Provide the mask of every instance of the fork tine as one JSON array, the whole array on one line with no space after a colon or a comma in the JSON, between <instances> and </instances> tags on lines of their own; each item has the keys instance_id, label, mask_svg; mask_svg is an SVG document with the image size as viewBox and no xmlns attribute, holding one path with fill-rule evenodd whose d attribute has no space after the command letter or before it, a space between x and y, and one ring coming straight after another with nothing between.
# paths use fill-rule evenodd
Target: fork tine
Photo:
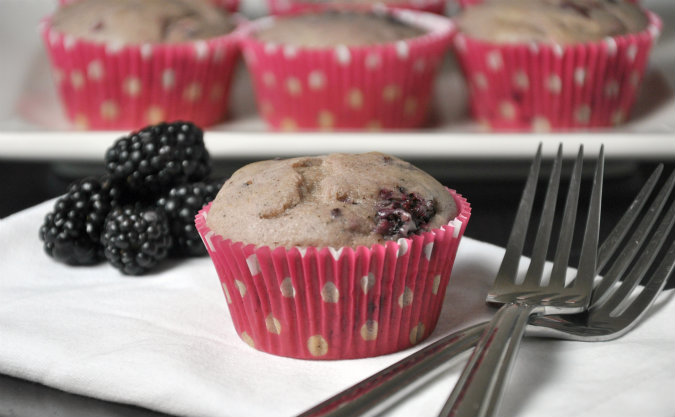
<instances>
[{"instance_id":1,"label":"fork tine","mask_svg":"<svg viewBox=\"0 0 675 417\"><path fill-rule=\"evenodd\" d=\"M653 262L660 249L666 240L675 222L675 201L669 208L669 209L651 238L647 246L641 254L631 270L620 285L602 306L603 310L610 311L610 315L616 315L614 310L621 306L626 299L640 282Z\"/></svg>"},{"instance_id":2,"label":"fork tine","mask_svg":"<svg viewBox=\"0 0 675 417\"><path fill-rule=\"evenodd\" d=\"M622 316L628 324L621 332L624 333L631 329L654 302L657 296L662 290L666 284L668 278L675 269L675 242L672 242L668 250L665 254L655 273L652 276L644 287L642 291L628 307L622 312Z\"/></svg>"},{"instance_id":3,"label":"fork tine","mask_svg":"<svg viewBox=\"0 0 675 417\"><path fill-rule=\"evenodd\" d=\"M513 279L517 274L518 266L526 235L534 199L541 161L542 151L542 143L540 143L535 158L532 163L519 205L512 229L508 241L503 259L496 277L496 281L506 278Z\"/></svg>"},{"instance_id":4,"label":"fork tine","mask_svg":"<svg viewBox=\"0 0 675 417\"><path fill-rule=\"evenodd\" d=\"M653 190L664 168L663 164L659 164L621 218L614 227L599 249L598 258L598 270L602 269L607 263L613 255L626 235L637 216L644 206L649 196Z\"/></svg>"},{"instance_id":5,"label":"fork tine","mask_svg":"<svg viewBox=\"0 0 675 417\"><path fill-rule=\"evenodd\" d=\"M590 296L596 271L599 234L601 204L604 170L604 145L601 145L599 155L596 164L596 168L589 210L586 221L584 237L583 239L580 258L576 277L571 285L575 288L580 288L582 292L588 294L588 302L590 302Z\"/></svg>"},{"instance_id":6,"label":"fork tine","mask_svg":"<svg viewBox=\"0 0 675 417\"><path fill-rule=\"evenodd\" d=\"M581 145L574 166L567 195L559 236L557 244L553 267L550 276L549 285L558 288L564 287L566 274L572 242L577 210L581 179L581 174L583 159L583 145Z\"/></svg>"},{"instance_id":7,"label":"fork tine","mask_svg":"<svg viewBox=\"0 0 675 417\"><path fill-rule=\"evenodd\" d=\"M548 250L550 238L555 212L561 173L562 159L562 142L558 148L557 155L554 162L552 171L547 188L545 199L532 253L530 264L523 282L527 286L538 286L541 280Z\"/></svg>"},{"instance_id":8,"label":"fork tine","mask_svg":"<svg viewBox=\"0 0 675 417\"><path fill-rule=\"evenodd\" d=\"M594 291L593 294L591 305L602 305L613 292L610 291L629 266L643 244L659 215L662 211L675 184L675 170L670 176L654 200L621 252L619 256L614 262Z\"/></svg>"}]
</instances>

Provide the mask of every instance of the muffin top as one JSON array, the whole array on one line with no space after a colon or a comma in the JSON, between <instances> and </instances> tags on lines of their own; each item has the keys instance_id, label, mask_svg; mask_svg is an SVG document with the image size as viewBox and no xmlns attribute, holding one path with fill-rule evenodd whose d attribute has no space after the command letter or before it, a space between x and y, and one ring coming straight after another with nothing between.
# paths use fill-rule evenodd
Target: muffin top
<instances>
[{"instance_id":1,"label":"muffin top","mask_svg":"<svg viewBox=\"0 0 675 417\"><path fill-rule=\"evenodd\" d=\"M364 4L368 5L375 4L391 4L402 3L402 0L307 0L304 2L313 3L329 3L332 5L338 4L355 5L360 5Z\"/></svg>"},{"instance_id":2,"label":"muffin top","mask_svg":"<svg viewBox=\"0 0 675 417\"><path fill-rule=\"evenodd\" d=\"M461 31L475 38L498 43L547 42L566 44L595 41L608 37L638 32L646 28L648 19L644 12L637 6L624 0L493 0L467 9L458 17L458 25Z\"/></svg>"},{"instance_id":3,"label":"muffin top","mask_svg":"<svg viewBox=\"0 0 675 417\"><path fill-rule=\"evenodd\" d=\"M391 16L383 16L365 12L328 11L320 13L312 13L293 16L279 17L270 25L257 31L255 35L261 41L309 47L327 47L339 45L368 45L391 42L420 36L426 33L423 29L409 25Z\"/></svg>"},{"instance_id":4,"label":"muffin top","mask_svg":"<svg viewBox=\"0 0 675 417\"><path fill-rule=\"evenodd\" d=\"M456 217L458 211L454 199L445 187L428 174L409 163L392 156L374 152L363 154L338 154L256 162L239 169L226 181L213 203L207 218L207 226L224 238L242 242L273 247L313 246L318 247L370 246L443 226Z\"/></svg>"},{"instance_id":5,"label":"muffin top","mask_svg":"<svg viewBox=\"0 0 675 417\"><path fill-rule=\"evenodd\" d=\"M52 17L52 27L57 31L93 41L127 44L150 43L173 43L211 38L231 32L235 26L230 16L204 0L87 0L72 3L59 9Z\"/></svg>"}]
</instances>

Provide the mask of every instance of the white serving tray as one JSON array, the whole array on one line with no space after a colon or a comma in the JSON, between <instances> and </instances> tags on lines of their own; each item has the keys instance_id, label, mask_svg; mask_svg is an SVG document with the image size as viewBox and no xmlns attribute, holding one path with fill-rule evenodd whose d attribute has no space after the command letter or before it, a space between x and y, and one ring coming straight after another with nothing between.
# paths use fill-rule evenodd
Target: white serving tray
<instances>
[{"instance_id":1,"label":"white serving tray","mask_svg":"<svg viewBox=\"0 0 675 417\"><path fill-rule=\"evenodd\" d=\"M604 142L608 158L655 159L675 159L675 11L670 0L646 0L644 6L660 15L664 22L662 34L652 53L649 67L630 122L618 128L597 131L546 135L526 134L486 133L467 116L466 93L459 71L450 56L436 84L432 121L429 126L415 131L390 133L303 133L285 134L268 131L256 110L250 81L243 63L236 75L232 98L232 111L229 121L209 128L206 138L209 149L215 158L260 158L345 151L354 152L377 150L408 158L513 158L530 156L538 143L543 140L545 154L553 154L558 142L573 145L583 143L593 150ZM47 160L100 160L111 141L127 132L75 132L62 113L51 78L48 61L37 31L37 22L54 9L57 0L0 0L0 158ZM244 1L243 11L251 15L259 14L262 0ZM576 146L566 146L571 154Z\"/></svg>"}]
</instances>

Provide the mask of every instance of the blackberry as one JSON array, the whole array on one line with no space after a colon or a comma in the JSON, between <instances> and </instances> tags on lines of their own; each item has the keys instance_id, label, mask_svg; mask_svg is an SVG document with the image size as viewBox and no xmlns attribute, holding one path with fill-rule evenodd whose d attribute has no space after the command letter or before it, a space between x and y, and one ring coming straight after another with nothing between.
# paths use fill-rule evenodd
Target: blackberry
<instances>
[{"instance_id":1,"label":"blackberry","mask_svg":"<svg viewBox=\"0 0 675 417\"><path fill-rule=\"evenodd\" d=\"M153 207L147 207L139 205L115 207L107 216L101 239L106 259L116 268L126 275L141 275L152 269L162 260L166 258L172 242L167 218L163 210Z\"/></svg>"},{"instance_id":2,"label":"blackberry","mask_svg":"<svg viewBox=\"0 0 675 417\"><path fill-rule=\"evenodd\" d=\"M88 177L70 185L66 193L56 201L53 210L46 215L44 222L39 231L40 238L44 243L44 249L48 255L59 261L73 265L92 265L103 259L102 248L99 241L105 219L111 208L116 205L119 194L119 190L110 179L104 177L100 179Z\"/></svg>"},{"instance_id":3,"label":"blackberry","mask_svg":"<svg viewBox=\"0 0 675 417\"><path fill-rule=\"evenodd\" d=\"M158 200L157 205L164 210L168 217L173 243L170 253L173 256L199 256L208 254L195 227L194 219L199 210L206 204L213 200L222 186L222 182L213 182L207 183L199 182L177 186L171 189L167 195L162 197Z\"/></svg>"},{"instance_id":4,"label":"blackberry","mask_svg":"<svg viewBox=\"0 0 675 417\"><path fill-rule=\"evenodd\" d=\"M380 190L379 197L380 201L377 204L376 208L375 223L376 223L375 232L380 234L387 239L395 239L419 232L425 230L429 221L435 214L436 210L435 205L433 200L426 200L417 193L413 192L409 193L401 186L395 191L384 189Z\"/></svg>"},{"instance_id":5,"label":"blackberry","mask_svg":"<svg viewBox=\"0 0 675 417\"><path fill-rule=\"evenodd\" d=\"M106 170L112 178L121 182L125 188L134 198L149 201L155 200L160 194L181 183L200 181L210 174L210 158L204 144L202 130L190 122L176 122L174 123L163 123L142 129L118 140L107 151L105 155Z\"/></svg>"}]
</instances>

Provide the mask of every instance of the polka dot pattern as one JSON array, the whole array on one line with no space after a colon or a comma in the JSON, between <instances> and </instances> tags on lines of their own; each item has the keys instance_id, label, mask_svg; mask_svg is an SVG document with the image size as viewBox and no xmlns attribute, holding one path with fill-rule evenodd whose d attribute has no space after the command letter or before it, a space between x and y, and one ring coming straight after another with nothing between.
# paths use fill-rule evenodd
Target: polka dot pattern
<instances>
[{"instance_id":1,"label":"polka dot pattern","mask_svg":"<svg viewBox=\"0 0 675 417\"><path fill-rule=\"evenodd\" d=\"M368 275L364 275L361 279L360 284L363 291L366 294L374 287L375 283L375 275L372 273L368 273Z\"/></svg>"},{"instance_id":2,"label":"polka dot pattern","mask_svg":"<svg viewBox=\"0 0 675 417\"><path fill-rule=\"evenodd\" d=\"M244 282L239 280L235 280L234 282L236 287L240 294L240 295L242 298L246 296L247 290L246 286Z\"/></svg>"},{"instance_id":3,"label":"polka dot pattern","mask_svg":"<svg viewBox=\"0 0 675 417\"><path fill-rule=\"evenodd\" d=\"M417 344L424 339L424 334L426 329L424 324L423 323L419 323L411 330L410 334L409 339L411 345L415 345Z\"/></svg>"},{"instance_id":4,"label":"polka dot pattern","mask_svg":"<svg viewBox=\"0 0 675 417\"><path fill-rule=\"evenodd\" d=\"M307 341L307 347L311 355L315 357L320 357L326 355L329 347L327 342L322 335L312 335Z\"/></svg>"},{"instance_id":5,"label":"polka dot pattern","mask_svg":"<svg viewBox=\"0 0 675 417\"><path fill-rule=\"evenodd\" d=\"M224 283L222 283L222 288L226 298L227 303L230 304L232 303L232 299L230 295L229 291L226 284Z\"/></svg>"},{"instance_id":6,"label":"polka dot pattern","mask_svg":"<svg viewBox=\"0 0 675 417\"><path fill-rule=\"evenodd\" d=\"M326 130L331 130L335 124L335 117L331 111L325 110L321 110L318 115L318 124L321 129Z\"/></svg>"},{"instance_id":7,"label":"polka dot pattern","mask_svg":"<svg viewBox=\"0 0 675 417\"><path fill-rule=\"evenodd\" d=\"M116 120L119 116L119 105L113 100L106 100L101 103L100 110L100 114L103 119L112 121Z\"/></svg>"},{"instance_id":8,"label":"polka dot pattern","mask_svg":"<svg viewBox=\"0 0 675 417\"><path fill-rule=\"evenodd\" d=\"M353 88L348 91L346 100L350 109L355 110L359 110L363 107L364 103L364 97L363 92L357 88Z\"/></svg>"},{"instance_id":9,"label":"polka dot pattern","mask_svg":"<svg viewBox=\"0 0 675 417\"><path fill-rule=\"evenodd\" d=\"M414 297L414 293L409 287L405 287L403 293L399 296L398 301L398 305L402 308L407 307L412 305Z\"/></svg>"},{"instance_id":10,"label":"polka dot pattern","mask_svg":"<svg viewBox=\"0 0 675 417\"><path fill-rule=\"evenodd\" d=\"M302 85L299 79L298 79L294 77L289 77L286 81L286 88L288 93L292 96L296 97L302 94Z\"/></svg>"},{"instance_id":11,"label":"polka dot pattern","mask_svg":"<svg viewBox=\"0 0 675 417\"><path fill-rule=\"evenodd\" d=\"M245 343L254 348L255 348L255 343L251 336L246 332L242 332L244 333L241 333L240 337Z\"/></svg>"},{"instance_id":12,"label":"polka dot pattern","mask_svg":"<svg viewBox=\"0 0 675 417\"><path fill-rule=\"evenodd\" d=\"M337 303L340 297L340 293L336 286L333 282L327 282L323 287L321 291L321 297L325 303Z\"/></svg>"},{"instance_id":13,"label":"polka dot pattern","mask_svg":"<svg viewBox=\"0 0 675 417\"><path fill-rule=\"evenodd\" d=\"M103 79L105 71L102 62L99 60L92 60L87 67L87 74L89 79L93 81L99 81Z\"/></svg>"},{"instance_id":14,"label":"polka dot pattern","mask_svg":"<svg viewBox=\"0 0 675 417\"><path fill-rule=\"evenodd\" d=\"M362 339L366 341L372 341L377 339L378 329L378 322L373 320L368 320L363 325L360 330L360 334Z\"/></svg>"},{"instance_id":15,"label":"polka dot pattern","mask_svg":"<svg viewBox=\"0 0 675 417\"><path fill-rule=\"evenodd\" d=\"M146 120L148 124L156 124L161 122L165 120L165 112L162 107L155 105L148 107L146 114Z\"/></svg>"},{"instance_id":16,"label":"polka dot pattern","mask_svg":"<svg viewBox=\"0 0 675 417\"><path fill-rule=\"evenodd\" d=\"M268 332L274 334L280 334L282 330L280 321L275 317L271 314L266 317L265 321L266 327Z\"/></svg>"},{"instance_id":17,"label":"polka dot pattern","mask_svg":"<svg viewBox=\"0 0 675 417\"><path fill-rule=\"evenodd\" d=\"M437 295L439 290L441 280L441 276L440 275L436 275L435 277L434 275L433 282L432 293L435 295Z\"/></svg>"},{"instance_id":18,"label":"polka dot pattern","mask_svg":"<svg viewBox=\"0 0 675 417\"><path fill-rule=\"evenodd\" d=\"M282 296L287 298L291 298L295 297L296 293L296 291L293 285L292 280L289 276L282 281L282 282L280 286L280 289Z\"/></svg>"},{"instance_id":19,"label":"polka dot pattern","mask_svg":"<svg viewBox=\"0 0 675 417\"><path fill-rule=\"evenodd\" d=\"M125 79L123 85L123 89L124 93L131 97L137 97L141 92L141 82L139 78L135 76L130 76Z\"/></svg>"},{"instance_id":20,"label":"polka dot pattern","mask_svg":"<svg viewBox=\"0 0 675 417\"><path fill-rule=\"evenodd\" d=\"M462 35L455 37L454 48L467 80L471 101L471 113L476 120L493 130L549 131L559 129L602 127L624 122L635 99L638 86L648 60L649 51L654 41L652 33L660 28L660 20L649 12L650 26L642 32L631 36L610 37L591 44L570 46L546 44L510 45L498 46Z\"/></svg>"},{"instance_id":21,"label":"polka dot pattern","mask_svg":"<svg viewBox=\"0 0 675 417\"><path fill-rule=\"evenodd\" d=\"M273 250L229 241L215 235L211 238L215 251L209 250L219 276L232 321L240 337L257 349L284 356L318 359L340 359L364 357L394 352L418 343L431 332L443 305L443 295L438 292L447 285L453 257L461 234L454 236L454 229L463 229L469 210L461 198L457 197L461 220L458 224L408 239L356 250L349 248L298 248ZM203 239L211 231L205 228L207 208L196 217L197 228Z\"/></svg>"},{"instance_id":22,"label":"polka dot pattern","mask_svg":"<svg viewBox=\"0 0 675 417\"><path fill-rule=\"evenodd\" d=\"M91 129L113 129L130 130L166 120L190 120L205 128L220 121L227 112L230 83L239 52L237 36L229 35L204 41L173 45L169 47L148 44L138 45L107 44L103 45L53 32L48 20L40 26L47 47L54 74L63 74L63 81L58 83L60 95L73 124Z\"/></svg>"},{"instance_id":23,"label":"polka dot pattern","mask_svg":"<svg viewBox=\"0 0 675 417\"><path fill-rule=\"evenodd\" d=\"M314 70L309 73L308 80L308 85L311 90L321 90L325 87L326 81L326 76L322 71L318 70Z\"/></svg>"},{"instance_id":24,"label":"polka dot pattern","mask_svg":"<svg viewBox=\"0 0 675 417\"><path fill-rule=\"evenodd\" d=\"M356 130L412 128L420 126L426 121L435 77L440 62L451 40L453 27L446 19L398 10L382 9L380 13L397 15L404 20L413 21L429 28L430 35L412 40L405 40L384 44L376 48L339 45L328 48L288 48L247 38L243 42L244 55L251 55L255 65L248 64L252 73L258 103L265 101L270 103L275 111L262 115L271 127L278 130L336 130L344 129ZM276 85L270 76L264 73L274 74Z\"/></svg>"},{"instance_id":25,"label":"polka dot pattern","mask_svg":"<svg viewBox=\"0 0 675 417\"><path fill-rule=\"evenodd\" d=\"M78 70L73 70L70 75L70 81L73 88L73 89L77 90L81 90L84 86L85 82L85 80L84 76L82 72Z\"/></svg>"}]
</instances>

